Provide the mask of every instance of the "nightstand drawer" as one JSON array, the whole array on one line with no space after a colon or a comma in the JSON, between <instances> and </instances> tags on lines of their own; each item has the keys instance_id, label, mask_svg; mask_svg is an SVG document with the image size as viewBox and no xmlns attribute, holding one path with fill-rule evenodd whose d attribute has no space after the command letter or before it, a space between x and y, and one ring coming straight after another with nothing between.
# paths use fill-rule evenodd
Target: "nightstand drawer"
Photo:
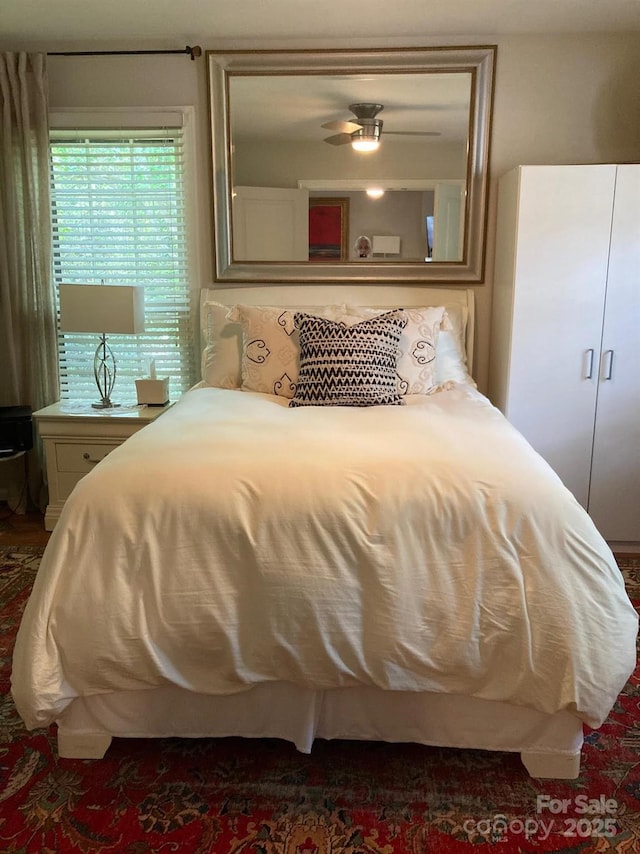
<instances>
[{"instance_id":1,"label":"nightstand drawer","mask_svg":"<svg viewBox=\"0 0 640 854\"><path fill-rule=\"evenodd\" d=\"M78 482L84 477L86 473L74 472L58 472L57 490L58 498L63 501L66 501Z\"/></svg>"},{"instance_id":2,"label":"nightstand drawer","mask_svg":"<svg viewBox=\"0 0 640 854\"><path fill-rule=\"evenodd\" d=\"M90 471L120 443L110 444L90 444L56 443L56 451L57 471L62 472L74 472L85 474Z\"/></svg>"}]
</instances>

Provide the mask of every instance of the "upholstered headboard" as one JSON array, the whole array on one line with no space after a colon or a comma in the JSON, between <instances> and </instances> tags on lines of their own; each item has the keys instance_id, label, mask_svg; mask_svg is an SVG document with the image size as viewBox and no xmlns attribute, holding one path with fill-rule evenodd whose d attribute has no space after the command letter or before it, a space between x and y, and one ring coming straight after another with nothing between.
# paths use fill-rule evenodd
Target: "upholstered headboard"
<instances>
[{"instance_id":1,"label":"upholstered headboard","mask_svg":"<svg viewBox=\"0 0 640 854\"><path fill-rule=\"evenodd\" d=\"M353 305L363 305L381 307L442 306L456 307L461 310L466 321L465 334L465 346L468 372L472 375L473 367L475 306L473 290L462 288L424 288L413 285L358 286L348 285L306 285L280 285L237 287L210 287L209 292L212 299L229 306L239 303L250 305L293 306L315 306L345 303Z\"/></svg>"}]
</instances>

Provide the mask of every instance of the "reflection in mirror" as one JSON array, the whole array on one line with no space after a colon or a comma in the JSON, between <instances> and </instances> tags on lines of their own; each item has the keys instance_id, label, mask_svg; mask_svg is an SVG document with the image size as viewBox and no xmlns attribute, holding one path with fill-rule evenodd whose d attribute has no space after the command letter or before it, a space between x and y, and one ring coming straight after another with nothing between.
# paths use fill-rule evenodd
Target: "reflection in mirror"
<instances>
[{"instance_id":1,"label":"reflection in mirror","mask_svg":"<svg viewBox=\"0 0 640 854\"><path fill-rule=\"evenodd\" d=\"M446 48L387 51L347 51L209 54L216 231L216 278L227 281L283 281L307 278L329 281L378 280L481 281L483 273L488 147L495 48ZM357 237L367 237L372 250L363 256L356 249ZM363 143L374 150L355 150Z\"/></svg>"},{"instance_id":2,"label":"reflection in mirror","mask_svg":"<svg viewBox=\"0 0 640 854\"><path fill-rule=\"evenodd\" d=\"M352 244L343 260L362 261L355 245L356 236L379 237L392 235L399 238L398 248L394 252L378 250L372 245L372 252L367 257L367 261L390 260L406 262L429 263L436 261L462 261L464 230L464 199L466 182L464 178L436 180L371 180L362 182L322 180L300 181L298 186L309 189L309 207L338 191L349 203L349 216L346 223L346 242ZM384 241L378 240L376 245L385 246Z\"/></svg>"},{"instance_id":3,"label":"reflection in mirror","mask_svg":"<svg viewBox=\"0 0 640 854\"><path fill-rule=\"evenodd\" d=\"M469 72L436 74L424 72L411 74L335 76L306 75L301 93L300 75L236 77L229 80L231 138L233 142L232 185L289 190L314 177L317 191L309 196L313 198L342 181L346 186L355 178L371 187L387 190L417 181L425 184L425 192L405 191L400 198L398 189L377 201L358 191L346 226L348 234L400 234L402 247L398 260L424 262L427 255L426 216L434 217L433 258L461 262L466 177L472 80ZM264 234L239 238L244 255L234 241L234 261L299 260L304 251L284 240L279 241L283 255L272 257L273 223L263 227L264 219L272 220L262 206L260 215L250 218L252 225ZM373 150L362 152L353 147L374 120L377 134ZM280 200L273 194L273 219L278 223ZM376 112L373 120L357 118L364 112ZM245 211L239 215L243 228L249 219ZM434 192L446 183L450 192ZM308 260L322 260L313 251ZM338 255L336 260L354 260ZM250 244L255 254L247 253Z\"/></svg>"}]
</instances>

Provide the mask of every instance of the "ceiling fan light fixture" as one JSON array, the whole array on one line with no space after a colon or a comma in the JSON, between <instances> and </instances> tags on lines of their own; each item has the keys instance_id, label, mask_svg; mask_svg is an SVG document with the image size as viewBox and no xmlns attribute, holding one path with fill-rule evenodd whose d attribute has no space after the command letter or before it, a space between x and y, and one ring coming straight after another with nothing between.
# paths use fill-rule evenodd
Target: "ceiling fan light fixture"
<instances>
[{"instance_id":1,"label":"ceiling fan light fixture","mask_svg":"<svg viewBox=\"0 0 640 854\"><path fill-rule=\"evenodd\" d=\"M352 147L355 151L362 152L371 152L377 150L379 146L379 140L356 139L351 142Z\"/></svg>"},{"instance_id":2,"label":"ceiling fan light fixture","mask_svg":"<svg viewBox=\"0 0 640 854\"><path fill-rule=\"evenodd\" d=\"M382 121L378 119L363 119L358 122L362 125L360 129L351 134L351 145L354 150L360 152L371 152L377 150L379 146L382 127Z\"/></svg>"}]
</instances>

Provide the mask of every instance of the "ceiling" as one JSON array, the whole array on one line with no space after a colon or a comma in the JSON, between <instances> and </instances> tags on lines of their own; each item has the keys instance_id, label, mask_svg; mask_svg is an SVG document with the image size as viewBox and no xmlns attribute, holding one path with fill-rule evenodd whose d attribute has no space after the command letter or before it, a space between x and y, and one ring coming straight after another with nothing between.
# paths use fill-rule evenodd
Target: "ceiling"
<instances>
[{"instance_id":1,"label":"ceiling","mask_svg":"<svg viewBox=\"0 0 640 854\"><path fill-rule=\"evenodd\" d=\"M45 49L57 46L78 48L120 43L128 47L133 43L165 48L196 44L214 48L228 40L281 41L285 39L310 40L373 38L384 40L410 38L416 43L429 38L527 33L568 33L640 31L640 0L470 0L401 0L395 3L383 0L185 0L7 0L0 0L0 45L5 49Z\"/></svg>"},{"instance_id":2,"label":"ceiling","mask_svg":"<svg viewBox=\"0 0 640 854\"><path fill-rule=\"evenodd\" d=\"M322 124L336 120L349 121L355 119L347 106L353 102L383 103L383 110L376 116L383 121L383 137L386 144L424 143L429 137L388 136L394 132L436 132L438 142L457 142L465 145L468 136L471 80L471 73L451 74L407 74L325 75L304 75L304 87L299 76L233 77L230 82L231 124L233 141L258 140L320 141L335 134L337 130L323 129Z\"/></svg>"}]
</instances>

